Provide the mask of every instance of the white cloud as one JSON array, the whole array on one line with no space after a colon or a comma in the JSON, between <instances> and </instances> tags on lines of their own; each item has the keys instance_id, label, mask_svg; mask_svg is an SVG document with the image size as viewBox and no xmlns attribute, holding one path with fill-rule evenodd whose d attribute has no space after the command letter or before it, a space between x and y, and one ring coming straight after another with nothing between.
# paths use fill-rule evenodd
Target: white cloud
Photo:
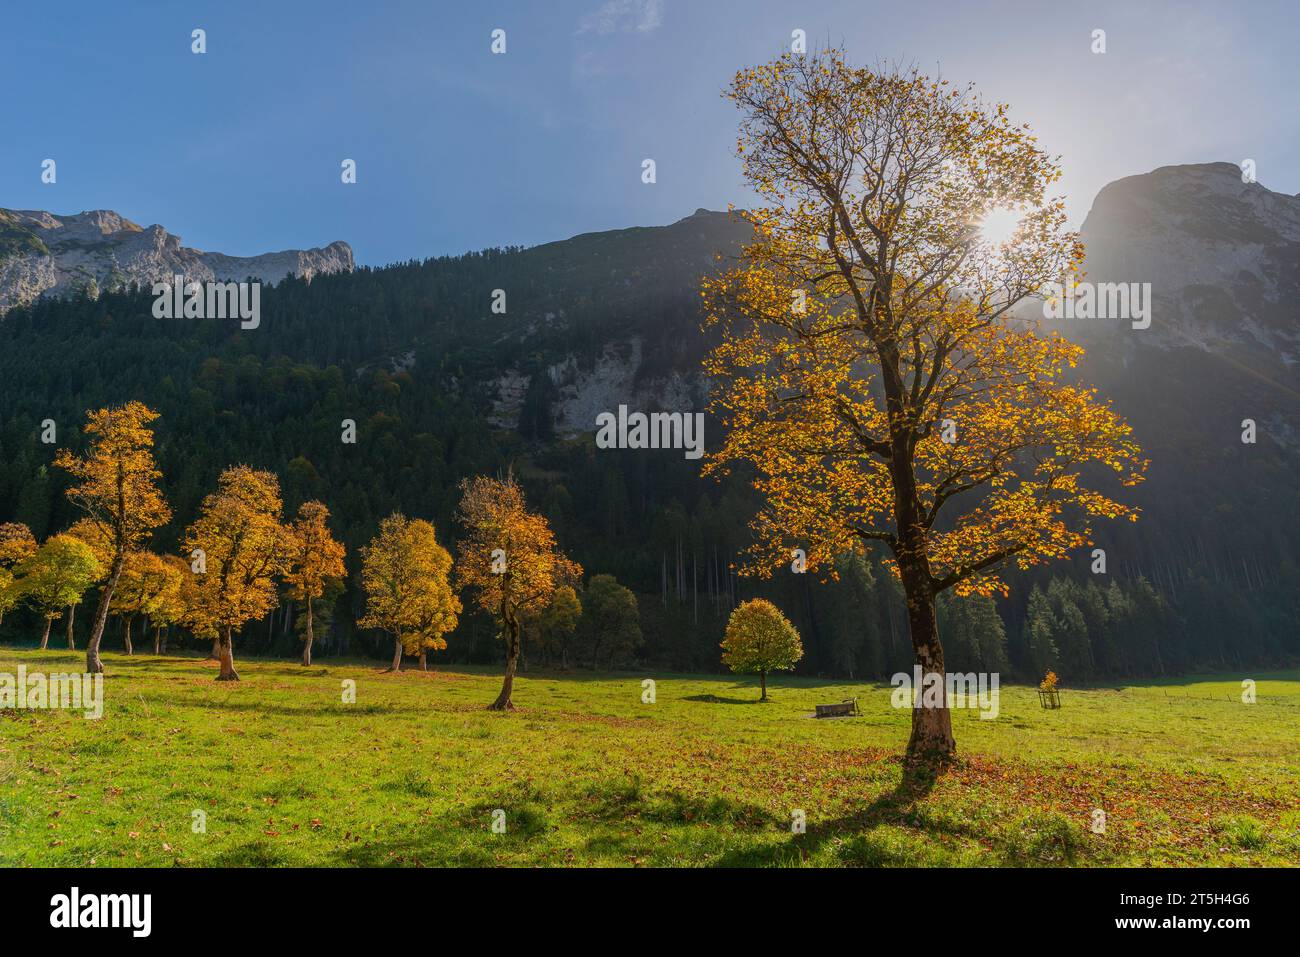
<instances>
[{"instance_id":1,"label":"white cloud","mask_svg":"<svg viewBox=\"0 0 1300 957\"><path fill-rule=\"evenodd\" d=\"M662 0L608 0L599 9L583 16L579 23L577 34L593 32L602 35L617 33L652 33L662 24L663 8Z\"/></svg>"}]
</instances>

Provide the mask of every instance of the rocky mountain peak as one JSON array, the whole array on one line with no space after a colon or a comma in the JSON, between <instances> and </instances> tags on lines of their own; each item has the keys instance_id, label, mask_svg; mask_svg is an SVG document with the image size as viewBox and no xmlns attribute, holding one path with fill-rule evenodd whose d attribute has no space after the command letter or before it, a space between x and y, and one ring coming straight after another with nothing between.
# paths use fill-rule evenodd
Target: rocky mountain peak
<instances>
[{"instance_id":1,"label":"rocky mountain peak","mask_svg":"<svg viewBox=\"0 0 1300 957\"><path fill-rule=\"evenodd\" d=\"M103 289L134 284L144 285L179 274L198 281L241 281L250 278L273 284L290 275L309 279L316 275L354 270L355 264L351 248L345 241L305 250L288 250L249 257L229 256L182 246L181 239L156 223L145 228L111 210L91 210L72 215L58 215L46 211L0 209L0 312L45 295L65 295L83 288Z\"/></svg>"},{"instance_id":2,"label":"rocky mountain peak","mask_svg":"<svg viewBox=\"0 0 1300 957\"><path fill-rule=\"evenodd\" d=\"M1087 248L1086 279L1093 282L1150 283L1154 306L1151 328L1141 334L1154 344L1189 345L1211 350L1226 345L1260 349L1290 364L1300 357L1300 330L1295 303L1300 292L1300 198L1275 192L1256 182L1244 182L1241 168L1228 162L1164 167L1111 182L1099 192L1080 232Z\"/></svg>"}]
</instances>

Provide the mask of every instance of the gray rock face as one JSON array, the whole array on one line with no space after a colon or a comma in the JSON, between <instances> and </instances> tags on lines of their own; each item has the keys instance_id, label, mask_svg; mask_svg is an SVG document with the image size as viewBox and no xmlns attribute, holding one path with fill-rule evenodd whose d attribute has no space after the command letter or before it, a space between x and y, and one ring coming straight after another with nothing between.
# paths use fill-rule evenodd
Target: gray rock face
<instances>
[{"instance_id":1,"label":"gray rock face","mask_svg":"<svg viewBox=\"0 0 1300 957\"><path fill-rule=\"evenodd\" d=\"M1133 336L1148 344L1168 347L1191 346L1213 351L1229 345L1266 351L1290 366L1300 355L1300 198L1274 192L1257 183L1243 183L1241 169L1229 162L1165 167L1110 183L1100 191L1080 232L1087 248L1086 272L1088 281L1151 283L1154 304L1151 328Z\"/></svg>"},{"instance_id":2,"label":"gray rock face","mask_svg":"<svg viewBox=\"0 0 1300 957\"><path fill-rule=\"evenodd\" d=\"M290 275L303 278L355 269L352 251L348 243L336 242L322 248L282 251L251 257L234 257L181 246L181 238L156 225L144 228L107 209L60 217L49 212L0 209L0 312L43 295L64 295L81 289L102 290L169 279L179 273L194 281L241 281L251 278L271 285Z\"/></svg>"}]
</instances>

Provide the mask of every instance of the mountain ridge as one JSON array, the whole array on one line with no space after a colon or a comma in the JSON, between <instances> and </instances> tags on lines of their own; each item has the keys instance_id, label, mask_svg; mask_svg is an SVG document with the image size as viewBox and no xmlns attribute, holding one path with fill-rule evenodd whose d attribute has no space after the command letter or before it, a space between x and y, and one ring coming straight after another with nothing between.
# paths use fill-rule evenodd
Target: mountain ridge
<instances>
[{"instance_id":1,"label":"mountain ridge","mask_svg":"<svg viewBox=\"0 0 1300 957\"><path fill-rule=\"evenodd\" d=\"M1080 230L1087 251L1086 280L1150 283L1154 299L1154 322L1147 339L1162 346L1191 345L1210 351L1224 347L1256 351L1264 361L1277 360L1290 369L1300 360L1300 312L1294 305L1300 295L1300 198L1273 191L1255 181L1244 182L1241 167L1228 163L1172 165L1113 181L1099 191Z\"/></svg>"},{"instance_id":2,"label":"mountain ridge","mask_svg":"<svg viewBox=\"0 0 1300 957\"><path fill-rule=\"evenodd\" d=\"M99 209L61 216L44 210L19 210L0 208L0 313L46 295L65 295L87 290L91 293L167 279L178 273L196 281L241 281L250 279L273 284L290 275L310 279L317 275L355 270L355 261L350 245L340 240L321 247L275 251L243 258L181 245L181 238L158 224L143 227L113 210Z\"/></svg>"},{"instance_id":3,"label":"mountain ridge","mask_svg":"<svg viewBox=\"0 0 1300 957\"><path fill-rule=\"evenodd\" d=\"M78 517L66 497L67 475L51 465L55 447L42 441L41 422L57 421L63 442L74 442L85 410L136 398L161 413L156 450L174 520L158 534L159 547L172 548L222 470L233 461L275 472L280 477L287 509L312 498L329 503L340 538L353 552L370 540L381 517L399 511L454 528L458 481L510 467L583 567L612 574L648 599L648 660L670 662L679 670L713 666L735 581L730 570L749 539L754 493L743 475L704 479L697 464L678 455L595 448L596 416L625 404L642 412L704 410L707 391L700 364L717 331L700 329L701 276L736 253L748 224L727 213L696 214L667 225L594 233L526 249L497 249L289 280L264 291L261 323L255 332L219 319L159 322L147 287L104 291L98 296L41 297L0 321L0 514L27 524L40 537L68 526ZM1166 273L1152 270L1127 275L1135 281L1155 281L1157 300L1150 328L1137 329L1126 321L1078 320L1071 331L1088 350L1077 370L1129 423L1152 463L1145 483L1124 493L1143 513L1139 523L1111 523L1097 529L1111 579L1093 578L1085 551L1067 567L1020 575L1003 607L1014 659L1031 661L1022 646L1030 586L1068 573L1078 581L1122 588L1147 616L1127 643L1101 649L1100 672L1134 674L1279 659L1296 652L1300 559L1295 370L1251 333L1253 322L1280 336L1298 324L1272 304L1287 301L1289 233L1265 237L1276 265L1223 276L1221 303L1203 316L1219 331L1217 340L1174 336L1183 289L1165 303L1162 275L1178 278L1174 265L1194 278L1211 267L1174 262ZM1116 281L1140 255L1163 269L1169 257L1158 249L1141 249L1175 234L1184 254L1222 258L1206 209L1221 203L1248 219L1257 195L1243 194L1228 178L1234 168L1194 169L1128 182L1137 195L1101 203L1090 222L1089 282ZM890 616L865 632L859 626L867 599L797 579L772 585L778 604L800 612L811 668L890 674ZM370 647L364 629L355 629L362 598L354 586L338 602L339 641ZM473 660L489 660L496 648L491 627L469 623L457 640ZM340 442L340 422L357 424L357 444ZM262 626L249 633L267 648L276 641ZM1243 442L1244 420L1257 425L1258 442ZM1107 258L1105 231L1126 255ZM119 235L138 236L116 221L102 223ZM717 420L706 418L707 449ZM699 621L690 597L698 581Z\"/></svg>"}]
</instances>

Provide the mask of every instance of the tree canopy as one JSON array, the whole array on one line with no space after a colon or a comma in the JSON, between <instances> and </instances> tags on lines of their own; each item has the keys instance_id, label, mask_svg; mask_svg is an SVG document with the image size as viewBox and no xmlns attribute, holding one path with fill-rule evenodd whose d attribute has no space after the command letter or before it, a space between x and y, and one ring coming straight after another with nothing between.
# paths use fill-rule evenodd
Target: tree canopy
<instances>
[{"instance_id":1,"label":"tree canopy","mask_svg":"<svg viewBox=\"0 0 1300 957\"><path fill-rule=\"evenodd\" d=\"M501 693L491 707L495 709L512 709L511 693L516 666L522 646L522 620L537 614L549 604L557 587L579 581L583 569L559 550L547 519L528 510L523 493L512 473L500 478L480 476L462 481L458 514L464 533L459 545L456 569L458 583L474 592L481 607L497 620L507 644L506 673Z\"/></svg>"},{"instance_id":2,"label":"tree canopy","mask_svg":"<svg viewBox=\"0 0 1300 957\"><path fill-rule=\"evenodd\" d=\"M446 647L444 635L455 627L463 605L450 584L451 555L438 543L434 526L427 521L394 514L381 521L379 533L362 551L362 585L366 594L367 610L359 625L379 628L394 636L395 643L392 671L400 671L402 652L417 654Z\"/></svg>"},{"instance_id":3,"label":"tree canopy","mask_svg":"<svg viewBox=\"0 0 1300 957\"><path fill-rule=\"evenodd\" d=\"M90 438L90 449L84 457L66 449L60 451L54 463L69 472L77 483L67 489L67 498L85 513L87 521L97 528L97 537L112 544L112 560L98 604L87 649L87 670L95 674L103 670L98 651L113 594L129 551L142 547L155 529L169 521L172 514L160 488L161 472L157 469L153 453L154 435L151 426L159 414L140 401L132 400L120 406L112 406L89 412L84 431Z\"/></svg>"},{"instance_id":4,"label":"tree canopy","mask_svg":"<svg viewBox=\"0 0 1300 957\"><path fill-rule=\"evenodd\" d=\"M217 490L205 497L198 517L185 533L185 546L201 565L192 599L201 628L214 630L220 640L221 669L217 680L239 680L233 665L232 634L246 622L262 618L277 605L276 576L282 574L287 564L286 534L281 523L282 505L278 480L274 474L241 465L226 469L219 478Z\"/></svg>"},{"instance_id":5,"label":"tree canopy","mask_svg":"<svg viewBox=\"0 0 1300 957\"><path fill-rule=\"evenodd\" d=\"M45 629L40 647L47 647L51 623L68 606L79 602L84 591L99 577L101 568L89 546L71 535L61 534L51 537L17 566L14 574L21 597L34 606L45 620Z\"/></svg>"},{"instance_id":6,"label":"tree canopy","mask_svg":"<svg viewBox=\"0 0 1300 957\"><path fill-rule=\"evenodd\" d=\"M999 572L1011 560L1023 568L1064 556L1090 541L1093 518L1136 518L1136 510L1119 502L1097 476L1108 471L1123 485L1140 481L1145 464L1126 424L1095 391L1070 380L1082 349L1016 315L1015 308L1053 282L1074 276L1083 255L1077 235L1066 230L1063 202L1047 193L1061 171L1025 127L1012 124L1007 107L914 71L853 69L837 50L810 56L790 55L737 73L727 94L742 112L738 150L747 180L763 200L747 214L756 232L737 266L703 282L706 321L723 339L704 364L727 435L709 467L716 472L746 462L764 499L753 525L757 540L749 570L768 575L800 547L811 571L847 552L883 543L887 562L903 582L916 661L929 673L945 671L934 612L937 594L951 587L961 594L1005 591ZM947 707L915 710L909 757L943 763L955 750ZM1020 225L1010 240L997 245L982 238L982 218L1008 206L1020 212Z\"/></svg>"},{"instance_id":7,"label":"tree canopy","mask_svg":"<svg viewBox=\"0 0 1300 957\"><path fill-rule=\"evenodd\" d=\"M798 631L773 604L763 599L752 599L741 604L731 614L722 644L724 664L735 673L759 673L761 680L761 700L767 701L766 678L768 671L791 670L804 654Z\"/></svg>"}]
</instances>

